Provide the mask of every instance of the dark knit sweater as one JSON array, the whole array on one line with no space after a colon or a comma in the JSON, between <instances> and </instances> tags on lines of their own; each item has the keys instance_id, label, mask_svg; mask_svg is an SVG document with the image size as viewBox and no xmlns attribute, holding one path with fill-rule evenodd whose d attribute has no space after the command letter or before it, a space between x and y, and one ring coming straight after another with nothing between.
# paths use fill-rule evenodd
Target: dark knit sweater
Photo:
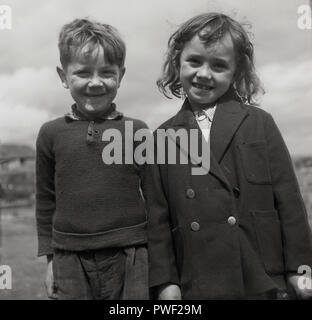
<instances>
[{"instance_id":1,"label":"dark knit sweater","mask_svg":"<svg viewBox=\"0 0 312 320\"><path fill-rule=\"evenodd\" d=\"M111 142L102 141L103 130L114 128L120 131L124 140L125 132L125 121L132 121L134 132L141 128L148 128L144 122L124 117L113 120L106 120L99 122L73 121L63 117L46 123L41 127L37 140L36 179L36 213L39 245L38 252L39 256L53 253L53 248L57 248L75 251L97 249L111 247L122 247L146 243L146 218L145 205L140 190L140 183L142 176L143 168L135 164L105 164L102 159L103 148ZM90 135L90 124L93 129L91 142L87 141L88 129ZM125 155L125 144L123 139L122 150Z\"/></svg>"}]
</instances>

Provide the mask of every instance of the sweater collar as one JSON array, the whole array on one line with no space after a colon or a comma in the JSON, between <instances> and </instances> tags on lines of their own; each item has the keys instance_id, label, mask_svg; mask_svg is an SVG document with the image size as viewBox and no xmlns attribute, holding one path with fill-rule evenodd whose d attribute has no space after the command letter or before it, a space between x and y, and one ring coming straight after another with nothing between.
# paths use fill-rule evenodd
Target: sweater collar
<instances>
[{"instance_id":1,"label":"sweater collar","mask_svg":"<svg viewBox=\"0 0 312 320\"><path fill-rule=\"evenodd\" d=\"M116 110L116 106L113 102L108 112L101 114L100 115L93 119L87 117L79 111L76 104L73 104L70 112L65 114L65 118L74 121L101 121L99 122L106 120L114 120L123 117L123 113L120 112Z\"/></svg>"}]
</instances>

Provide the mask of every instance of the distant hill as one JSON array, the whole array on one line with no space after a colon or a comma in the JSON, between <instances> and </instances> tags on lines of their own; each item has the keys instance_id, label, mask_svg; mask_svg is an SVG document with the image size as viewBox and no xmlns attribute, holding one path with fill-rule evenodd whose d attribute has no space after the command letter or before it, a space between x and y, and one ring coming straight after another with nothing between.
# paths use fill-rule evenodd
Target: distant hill
<instances>
[{"instance_id":1,"label":"distant hill","mask_svg":"<svg viewBox=\"0 0 312 320\"><path fill-rule=\"evenodd\" d=\"M302 156L300 157L294 157L292 158L294 166L296 169L307 168L311 168L312 170L312 156Z\"/></svg>"},{"instance_id":2,"label":"distant hill","mask_svg":"<svg viewBox=\"0 0 312 320\"><path fill-rule=\"evenodd\" d=\"M0 162L3 162L14 159L31 159L35 157L35 150L29 146L27 145L7 144L0 144Z\"/></svg>"},{"instance_id":3,"label":"distant hill","mask_svg":"<svg viewBox=\"0 0 312 320\"><path fill-rule=\"evenodd\" d=\"M35 181L35 153L34 149L27 145L5 144L0 144L0 193L1 207L7 202L13 203L22 199L26 199L30 200L33 198Z\"/></svg>"}]
</instances>

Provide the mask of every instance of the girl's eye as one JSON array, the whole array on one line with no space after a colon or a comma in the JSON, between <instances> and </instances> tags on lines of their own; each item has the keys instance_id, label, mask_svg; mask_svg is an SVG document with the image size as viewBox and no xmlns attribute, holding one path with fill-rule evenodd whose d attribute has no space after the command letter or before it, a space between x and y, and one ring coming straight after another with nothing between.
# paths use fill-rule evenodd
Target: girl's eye
<instances>
[{"instance_id":1,"label":"girl's eye","mask_svg":"<svg viewBox=\"0 0 312 320\"><path fill-rule=\"evenodd\" d=\"M227 66L223 64L216 64L212 66L213 69L217 71L223 71L227 69Z\"/></svg>"},{"instance_id":2,"label":"girl's eye","mask_svg":"<svg viewBox=\"0 0 312 320\"><path fill-rule=\"evenodd\" d=\"M190 64L194 66L201 64L200 63L200 61L198 59L192 58L187 60L189 63Z\"/></svg>"},{"instance_id":3,"label":"girl's eye","mask_svg":"<svg viewBox=\"0 0 312 320\"><path fill-rule=\"evenodd\" d=\"M188 62L192 65L198 65L200 63L199 60L195 59L190 59Z\"/></svg>"}]
</instances>

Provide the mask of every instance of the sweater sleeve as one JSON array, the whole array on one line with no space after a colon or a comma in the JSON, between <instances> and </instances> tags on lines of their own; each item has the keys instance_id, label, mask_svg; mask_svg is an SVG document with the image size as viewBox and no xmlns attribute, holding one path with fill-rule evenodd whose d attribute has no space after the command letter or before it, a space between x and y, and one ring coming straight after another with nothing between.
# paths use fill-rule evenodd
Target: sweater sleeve
<instances>
[{"instance_id":1,"label":"sweater sleeve","mask_svg":"<svg viewBox=\"0 0 312 320\"><path fill-rule=\"evenodd\" d=\"M279 213L280 218L284 249L284 254L286 269L287 272L297 272L299 265L308 265L312 268L312 242L311 231L309 227L306 210L300 191L289 153L280 132L271 115L267 114L265 129L266 135L273 186L276 207Z\"/></svg>"},{"instance_id":2,"label":"sweater sleeve","mask_svg":"<svg viewBox=\"0 0 312 320\"><path fill-rule=\"evenodd\" d=\"M43 125L40 130L37 138L36 147L36 217L38 241L38 256L53 254L53 250L51 245L52 237L52 225L53 215L55 211L55 188L54 181L55 161L53 149L53 143L51 137L49 137L47 125Z\"/></svg>"}]
</instances>

